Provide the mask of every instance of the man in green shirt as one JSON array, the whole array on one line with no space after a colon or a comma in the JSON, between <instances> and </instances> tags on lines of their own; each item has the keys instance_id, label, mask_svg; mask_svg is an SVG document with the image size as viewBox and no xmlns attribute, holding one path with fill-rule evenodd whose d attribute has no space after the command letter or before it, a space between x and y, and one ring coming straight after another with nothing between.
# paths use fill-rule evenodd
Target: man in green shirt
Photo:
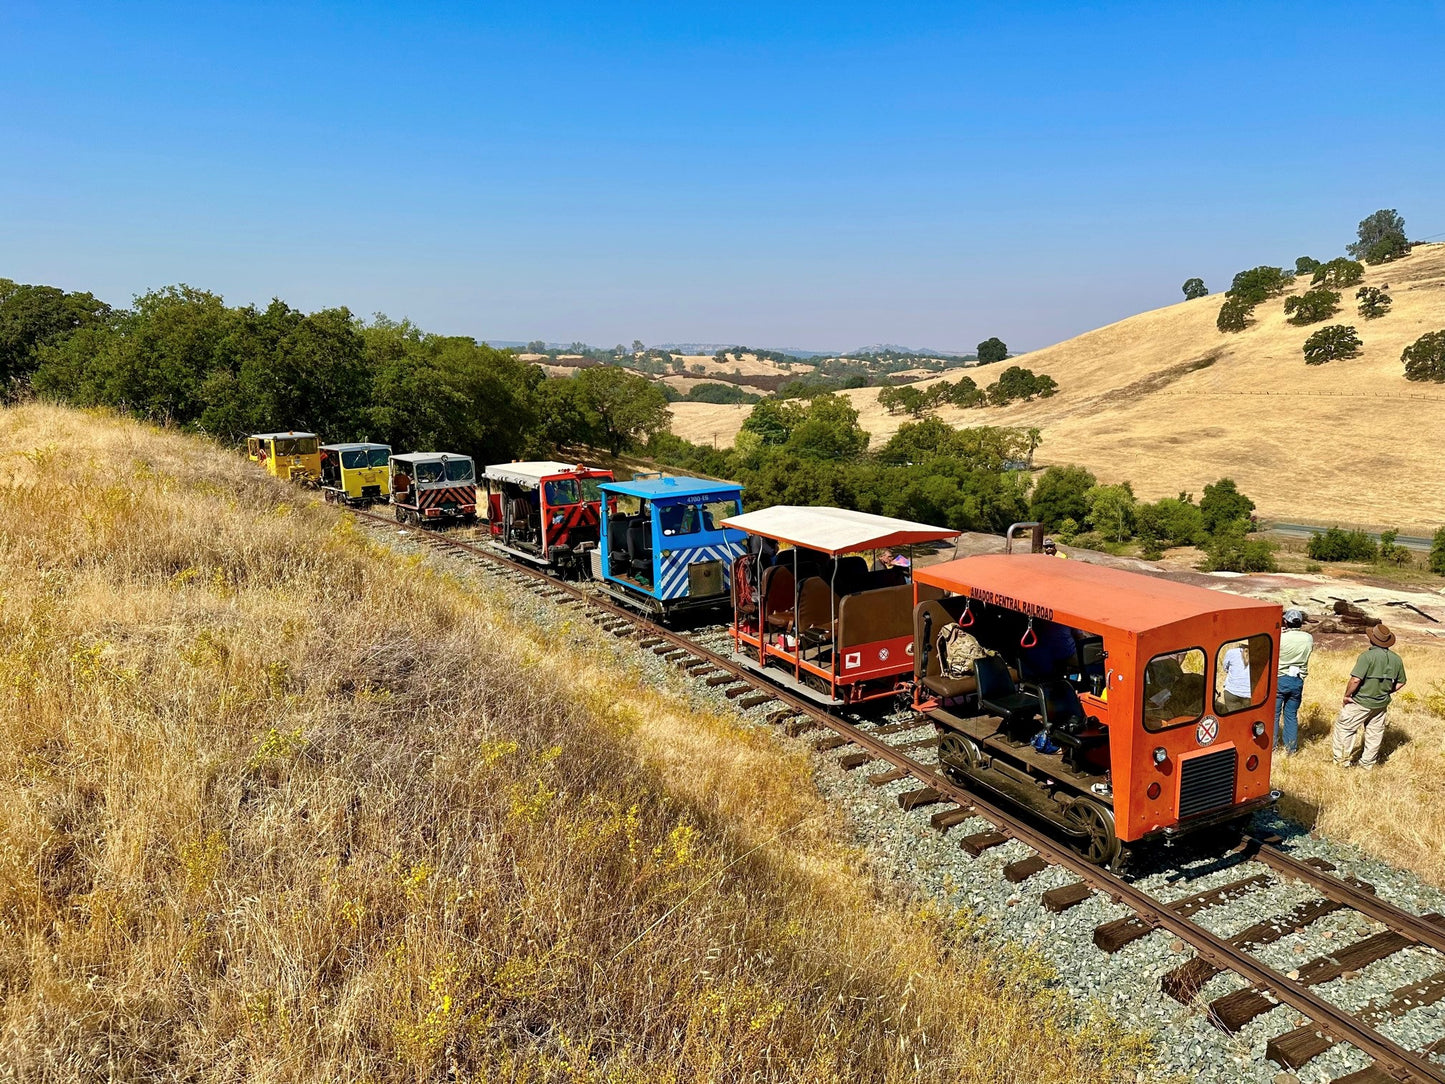
<instances>
[{"instance_id":1,"label":"man in green shirt","mask_svg":"<svg viewBox=\"0 0 1445 1084\"><path fill-rule=\"evenodd\" d=\"M1367 771L1375 767L1385 730L1387 713L1393 694L1403 688L1406 682L1405 668L1399 655L1388 649L1395 643L1395 636L1384 624L1377 624L1366 633L1371 646L1358 658L1348 683L1342 707L1335 723L1333 739L1333 756L1335 764L1349 768L1356 734L1363 727L1366 733L1359 766Z\"/></svg>"}]
</instances>

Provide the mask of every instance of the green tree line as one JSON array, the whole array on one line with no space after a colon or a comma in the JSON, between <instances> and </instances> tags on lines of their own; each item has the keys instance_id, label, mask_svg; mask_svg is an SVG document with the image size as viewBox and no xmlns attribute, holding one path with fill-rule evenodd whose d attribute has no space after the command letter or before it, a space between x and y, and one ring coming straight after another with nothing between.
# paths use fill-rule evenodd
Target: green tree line
<instances>
[{"instance_id":1,"label":"green tree line","mask_svg":"<svg viewBox=\"0 0 1445 1084\"><path fill-rule=\"evenodd\" d=\"M667 427L665 393L646 378L609 365L585 368L568 377L548 377L541 368L467 337L436 335L380 315L367 322L338 307L305 314L276 299L264 308L227 306L219 295L182 285L145 293L127 309L115 309L87 295L0 280L0 394L10 398L32 393L81 406L103 406L232 441L254 431L314 430L328 440L374 439L408 450L442 449L467 453L481 462L498 462L568 446L591 445L618 452Z\"/></svg>"}]
</instances>

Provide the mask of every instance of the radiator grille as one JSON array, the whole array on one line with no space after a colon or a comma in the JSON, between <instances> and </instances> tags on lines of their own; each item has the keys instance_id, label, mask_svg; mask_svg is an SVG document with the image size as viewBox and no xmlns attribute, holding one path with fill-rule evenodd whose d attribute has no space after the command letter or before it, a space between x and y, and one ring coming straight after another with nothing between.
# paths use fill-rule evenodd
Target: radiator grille
<instances>
[{"instance_id":1,"label":"radiator grille","mask_svg":"<svg viewBox=\"0 0 1445 1084\"><path fill-rule=\"evenodd\" d=\"M1182 762L1178 815L1180 819L1228 806L1233 803L1237 768L1237 751L1231 747L1191 758Z\"/></svg>"}]
</instances>

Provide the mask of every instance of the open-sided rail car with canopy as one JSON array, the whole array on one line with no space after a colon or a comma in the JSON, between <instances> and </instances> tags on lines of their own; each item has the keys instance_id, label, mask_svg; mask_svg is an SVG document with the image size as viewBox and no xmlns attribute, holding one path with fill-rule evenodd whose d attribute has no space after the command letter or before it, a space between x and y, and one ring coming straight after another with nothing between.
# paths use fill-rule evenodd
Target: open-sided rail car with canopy
<instances>
[{"instance_id":1,"label":"open-sided rail car with canopy","mask_svg":"<svg viewBox=\"0 0 1445 1084\"><path fill-rule=\"evenodd\" d=\"M601 535L600 519L601 483L613 481L612 471L552 461L531 461L487 466L485 473L489 530L498 547L531 563L548 567L562 574L581 572L588 552L598 547Z\"/></svg>"},{"instance_id":2,"label":"open-sided rail car with canopy","mask_svg":"<svg viewBox=\"0 0 1445 1084\"><path fill-rule=\"evenodd\" d=\"M320 454L317 435L312 432L284 432L255 434L248 437L246 442L248 459L261 464L269 474L282 479L314 484L318 481L320 473Z\"/></svg>"},{"instance_id":3,"label":"open-sided rail car with canopy","mask_svg":"<svg viewBox=\"0 0 1445 1084\"><path fill-rule=\"evenodd\" d=\"M1282 607L1168 579L1041 555L966 557L918 571L914 624L915 706L934 720L940 732L940 760L947 772L988 788L1056 823L1087 856L1101 864L1116 861L1125 846L1244 818L1276 800L1270 782L1275 683Z\"/></svg>"},{"instance_id":4,"label":"open-sided rail car with canopy","mask_svg":"<svg viewBox=\"0 0 1445 1084\"><path fill-rule=\"evenodd\" d=\"M357 442L321 445L321 484L325 498L329 502L353 505L366 505L386 500L389 495L389 464L391 449L387 444Z\"/></svg>"},{"instance_id":5,"label":"open-sided rail car with canopy","mask_svg":"<svg viewBox=\"0 0 1445 1084\"><path fill-rule=\"evenodd\" d=\"M914 599L909 552L915 545L953 540L960 532L909 521L832 507L777 506L734 517L724 523L750 536L749 552L735 562L733 578L733 640L740 663L831 707L896 696L911 680L913 645L910 620ZM897 562L879 563L879 552L887 551Z\"/></svg>"},{"instance_id":6,"label":"open-sided rail car with canopy","mask_svg":"<svg viewBox=\"0 0 1445 1084\"><path fill-rule=\"evenodd\" d=\"M477 492L473 461L469 456L444 452L417 452L392 456L389 463L391 499L398 522L417 524L439 524L445 522L474 522L476 518Z\"/></svg>"},{"instance_id":7,"label":"open-sided rail car with canopy","mask_svg":"<svg viewBox=\"0 0 1445 1084\"><path fill-rule=\"evenodd\" d=\"M599 487L606 501L601 544L594 558L592 573L609 593L644 611L666 617L682 611L726 606L729 599L730 572L734 559L742 553L745 537L740 531L725 529L722 522L740 511L742 487L736 483L681 476L639 476L628 482L605 482Z\"/></svg>"}]
</instances>

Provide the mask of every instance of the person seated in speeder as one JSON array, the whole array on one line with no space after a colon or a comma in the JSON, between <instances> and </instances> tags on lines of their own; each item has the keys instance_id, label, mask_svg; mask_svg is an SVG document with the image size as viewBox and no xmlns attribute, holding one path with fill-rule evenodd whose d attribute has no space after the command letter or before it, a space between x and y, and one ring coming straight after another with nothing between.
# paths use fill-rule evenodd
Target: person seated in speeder
<instances>
[{"instance_id":1,"label":"person seated in speeder","mask_svg":"<svg viewBox=\"0 0 1445 1084\"><path fill-rule=\"evenodd\" d=\"M1072 632L1067 626L1049 620L1035 619L1032 630L1037 641L1030 646L1021 646L1021 677L1026 681L1044 682L1056 679L1064 675L1077 660L1077 648Z\"/></svg>"}]
</instances>

